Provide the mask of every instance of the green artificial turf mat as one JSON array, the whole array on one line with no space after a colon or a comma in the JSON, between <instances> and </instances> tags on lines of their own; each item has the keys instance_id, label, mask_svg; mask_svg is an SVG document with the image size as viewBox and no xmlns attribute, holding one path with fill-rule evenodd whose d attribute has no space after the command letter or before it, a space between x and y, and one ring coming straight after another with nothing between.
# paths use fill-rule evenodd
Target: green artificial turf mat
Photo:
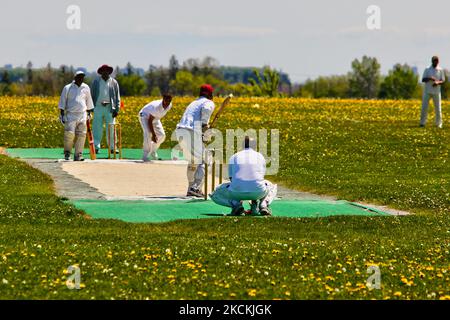
<instances>
[{"instance_id":1,"label":"green artificial turf mat","mask_svg":"<svg viewBox=\"0 0 450 320\"><path fill-rule=\"evenodd\" d=\"M149 222L154 223L164 222L182 219L191 219L214 218L222 217L230 212L229 208L219 206L211 201L193 200L143 201L145 200L131 201L83 200L70 201L78 208L83 210L94 219L116 219L128 222L145 223ZM277 200L272 203L273 217L280 217L301 218L324 217L342 215L365 216L382 215L387 215L387 214L377 210L368 209L358 205L358 206L346 201L329 201Z\"/></svg>"},{"instance_id":2,"label":"green artificial turf mat","mask_svg":"<svg viewBox=\"0 0 450 320\"><path fill-rule=\"evenodd\" d=\"M63 148L9 148L5 150L10 156L18 158L27 159L63 159L64 155ZM143 152L142 149L133 149L124 148L122 151L122 158L132 160L138 160L142 159ZM171 160L171 149L159 149L158 152L158 156L163 160ZM108 153L107 149L101 149L97 155L97 159L108 159ZM85 148L83 154L83 158L89 159L89 149Z\"/></svg>"}]
</instances>

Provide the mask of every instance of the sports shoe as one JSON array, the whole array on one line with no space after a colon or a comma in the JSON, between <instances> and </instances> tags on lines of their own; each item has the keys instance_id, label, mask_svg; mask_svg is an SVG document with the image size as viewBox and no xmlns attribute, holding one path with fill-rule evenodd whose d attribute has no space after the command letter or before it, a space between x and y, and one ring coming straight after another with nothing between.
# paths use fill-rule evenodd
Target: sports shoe
<instances>
[{"instance_id":1,"label":"sports shoe","mask_svg":"<svg viewBox=\"0 0 450 320\"><path fill-rule=\"evenodd\" d=\"M64 154L64 158L66 161L70 160L70 151L65 151Z\"/></svg>"},{"instance_id":2,"label":"sports shoe","mask_svg":"<svg viewBox=\"0 0 450 320\"><path fill-rule=\"evenodd\" d=\"M81 153L79 154L74 156L74 161L84 161L85 159L83 158Z\"/></svg>"},{"instance_id":3,"label":"sports shoe","mask_svg":"<svg viewBox=\"0 0 450 320\"><path fill-rule=\"evenodd\" d=\"M190 188L187 193L187 196L192 196L202 198L204 198L204 194L201 190L193 188Z\"/></svg>"},{"instance_id":4,"label":"sports shoe","mask_svg":"<svg viewBox=\"0 0 450 320\"><path fill-rule=\"evenodd\" d=\"M230 214L230 216L241 216L245 215L245 210L243 206L241 205L239 206L235 206L237 207L232 208L232 210Z\"/></svg>"},{"instance_id":5,"label":"sports shoe","mask_svg":"<svg viewBox=\"0 0 450 320\"><path fill-rule=\"evenodd\" d=\"M246 213L249 215L259 215L258 206L258 202L254 200L253 200L251 201L250 202L250 210Z\"/></svg>"},{"instance_id":6,"label":"sports shoe","mask_svg":"<svg viewBox=\"0 0 450 320\"><path fill-rule=\"evenodd\" d=\"M95 151L96 155L97 154L99 153L99 149L96 148Z\"/></svg>"},{"instance_id":7,"label":"sports shoe","mask_svg":"<svg viewBox=\"0 0 450 320\"><path fill-rule=\"evenodd\" d=\"M157 152L154 152L153 154L152 152L150 156L152 160L161 160L163 159L159 158Z\"/></svg>"},{"instance_id":8,"label":"sports shoe","mask_svg":"<svg viewBox=\"0 0 450 320\"><path fill-rule=\"evenodd\" d=\"M268 207L264 207L266 208L260 208L259 212L261 216L271 216L272 214L272 210Z\"/></svg>"}]
</instances>

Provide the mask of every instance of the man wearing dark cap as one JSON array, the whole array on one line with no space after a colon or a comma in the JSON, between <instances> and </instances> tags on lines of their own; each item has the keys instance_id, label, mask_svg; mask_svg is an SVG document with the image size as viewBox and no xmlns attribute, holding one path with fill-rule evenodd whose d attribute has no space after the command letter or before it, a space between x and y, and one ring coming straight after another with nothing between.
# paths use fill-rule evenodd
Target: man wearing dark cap
<instances>
[{"instance_id":1,"label":"man wearing dark cap","mask_svg":"<svg viewBox=\"0 0 450 320\"><path fill-rule=\"evenodd\" d=\"M179 145L183 151L183 154L189 164L187 170L188 185L187 196L203 197L202 189L205 173L203 153L204 151L203 134L208 128L209 121L215 107L213 100L213 92L214 90L210 84L203 84L200 89L199 97L187 107L176 129L176 135Z\"/></svg>"},{"instance_id":2,"label":"man wearing dark cap","mask_svg":"<svg viewBox=\"0 0 450 320\"><path fill-rule=\"evenodd\" d=\"M106 122L106 133L109 124L114 123L120 109L120 95L118 82L114 78L110 77L114 69L110 66L106 65L102 65L97 71L100 76L94 80L91 86L92 96L95 107L94 111L93 130L96 153L100 150L103 133L103 126ZM114 140L113 134L112 130L108 138L108 145L111 145L109 141ZM116 146L111 146L113 152L117 152Z\"/></svg>"}]
</instances>

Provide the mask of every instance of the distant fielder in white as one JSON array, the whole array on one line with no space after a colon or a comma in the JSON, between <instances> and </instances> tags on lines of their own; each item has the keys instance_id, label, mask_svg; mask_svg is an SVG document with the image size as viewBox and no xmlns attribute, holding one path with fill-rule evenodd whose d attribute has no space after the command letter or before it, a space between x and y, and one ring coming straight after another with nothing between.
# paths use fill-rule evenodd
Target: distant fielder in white
<instances>
[{"instance_id":1,"label":"distant fielder in white","mask_svg":"<svg viewBox=\"0 0 450 320\"><path fill-rule=\"evenodd\" d=\"M232 207L231 215L243 215L245 212L243 205L243 200L251 200L251 209L250 213L254 215L259 214L264 216L268 216L272 214L271 210L269 206L275 198L277 193L277 186L264 179L266 168L266 162L264 156L255 150L255 141L250 139L249 137L245 137L244 150L237 153L229 159L228 172L230 182L224 183L218 186L211 195L211 199L216 203L223 206Z\"/></svg>"},{"instance_id":2,"label":"distant fielder in white","mask_svg":"<svg viewBox=\"0 0 450 320\"><path fill-rule=\"evenodd\" d=\"M166 138L165 132L160 119L162 119L172 107L172 96L169 94L163 94L163 98L160 100L156 100L149 103L140 110L139 115L139 119L143 132L143 161L145 162L149 161L149 154L152 160L159 160L157 151Z\"/></svg>"},{"instance_id":3,"label":"distant fielder in white","mask_svg":"<svg viewBox=\"0 0 450 320\"><path fill-rule=\"evenodd\" d=\"M439 66L439 58L436 56L432 56L432 65L424 71L422 82L426 84L425 85L423 95L422 107L420 125L422 127L424 127L427 121L429 101L431 97L434 103L435 111L435 123L437 127L442 128L443 123L442 119L441 102L441 85L446 81L445 74L444 70Z\"/></svg>"},{"instance_id":4,"label":"distant fielder in white","mask_svg":"<svg viewBox=\"0 0 450 320\"><path fill-rule=\"evenodd\" d=\"M196 100L189 104L176 128L176 135L179 145L183 151L183 155L189 163L187 168L188 188L186 196L205 197L201 191L204 180L205 173L204 160L203 156L205 147L203 143L203 134L209 127L210 118L215 109L215 105L213 101L213 87L208 84L201 85L199 96Z\"/></svg>"}]
</instances>

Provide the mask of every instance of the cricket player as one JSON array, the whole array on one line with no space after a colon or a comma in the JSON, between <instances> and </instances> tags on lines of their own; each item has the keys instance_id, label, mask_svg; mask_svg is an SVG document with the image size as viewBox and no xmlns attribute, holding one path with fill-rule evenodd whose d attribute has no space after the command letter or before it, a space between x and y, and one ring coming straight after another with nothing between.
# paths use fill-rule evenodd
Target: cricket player
<instances>
[{"instance_id":1,"label":"cricket player","mask_svg":"<svg viewBox=\"0 0 450 320\"><path fill-rule=\"evenodd\" d=\"M204 158L204 151L205 147L203 143L203 134L209 127L209 121L215 107L213 100L213 87L208 84L203 84L200 89L199 97L188 106L176 128L176 137L186 159L189 162L187 170L188 185L187 196L204 197L203 192L201 191L205 175Z\"/></svg>"},{"instance_id":2,"label":"cricket player","mask_svg":"<svg viewBox=\"0 0 450 320\"><path fill-rule=\"evenodd\" d=\"M246 214L243 205L243 200L251 200L251 214L256 215L270 216L272 213L269 206L276 197L277 190L277 186L264 179L266 168L266 161L262 154L255 151L256 143L248 137L245 137L244 146L244 150L237 153L229 159L228 172L230 182L219 185L211 195L211 199L216 203L223 206L232 207L231 215L239 216Z\"/></svg>"},{"instance_id":3,"label":"cricket player","mask_svg":"<svg viewBox=\"0 0 450 320\"><path fill-rule=\"evenodd\" d=\"M432 97L434 103L435 111L435 123L438 128L442 128L443 123L442 119L441 102L441 85L446 81L445 74L444 70L439 66L439 57L433 55L432 60L432 65L425 70L423 76L422 82L425 83L423 95L422 107L420 125L422 127L424 127L427 121L429 101Z\"/></svg>"},{"instance_id":4,"label":"cricket player","mask_svg":"<svg viewBox=\"0 0 450 320\"><path fill-rule=\"evenodd\" d=\"M60 120L64 125L64 156L65 160L70 160L70 157L73 146L75 147L74 157L74 161L83 161L82 153L85 143L87 127L86 125L87 117L89 117L94 108L90 89L88 85L83 83L85 75L84 71L77 71L74 77L74 81L63 88L60 99L58 108L60 109Z\"/></svg>"},{"instance_id":5,"label":"cricket player","mask_svg":"<svg viewBox=\"0 0 450 320\"><path fill-rule=\"evenodd\" d=\"M103 134L103 126L106 121L106 133L108 130L109 124L113 124L120 110L120 99L119 84L111 75L113 71L112 67L105 64L100 67L97 72L100 76L95 79L91 85L93 101L95 106L93 124L93 130L95 150L97 154L101 146L101 142ZM114 141L113 130L111 130L110 135L107 139L108 139L108 145L111 145L109 141ZM119 153L115 146L111 146L111 152L114 153L114 152Z\"/></svg>"},{"instance_id":6,"label":"cricket player","mask_svg":"<svg viewBox=\"0 0 450 320\"><path fill-rule=\"evenodd\" d=\"M162 100L156 100L149 103L140 110L139 115L139 119L143 132L143 162L149 162L149 154L152 160L162 160L158 158L157 151L166 138L165 132L160 119L162 119L172 107L172 96L167 93L163 95Z\"/></svg>"}]
</instances>

